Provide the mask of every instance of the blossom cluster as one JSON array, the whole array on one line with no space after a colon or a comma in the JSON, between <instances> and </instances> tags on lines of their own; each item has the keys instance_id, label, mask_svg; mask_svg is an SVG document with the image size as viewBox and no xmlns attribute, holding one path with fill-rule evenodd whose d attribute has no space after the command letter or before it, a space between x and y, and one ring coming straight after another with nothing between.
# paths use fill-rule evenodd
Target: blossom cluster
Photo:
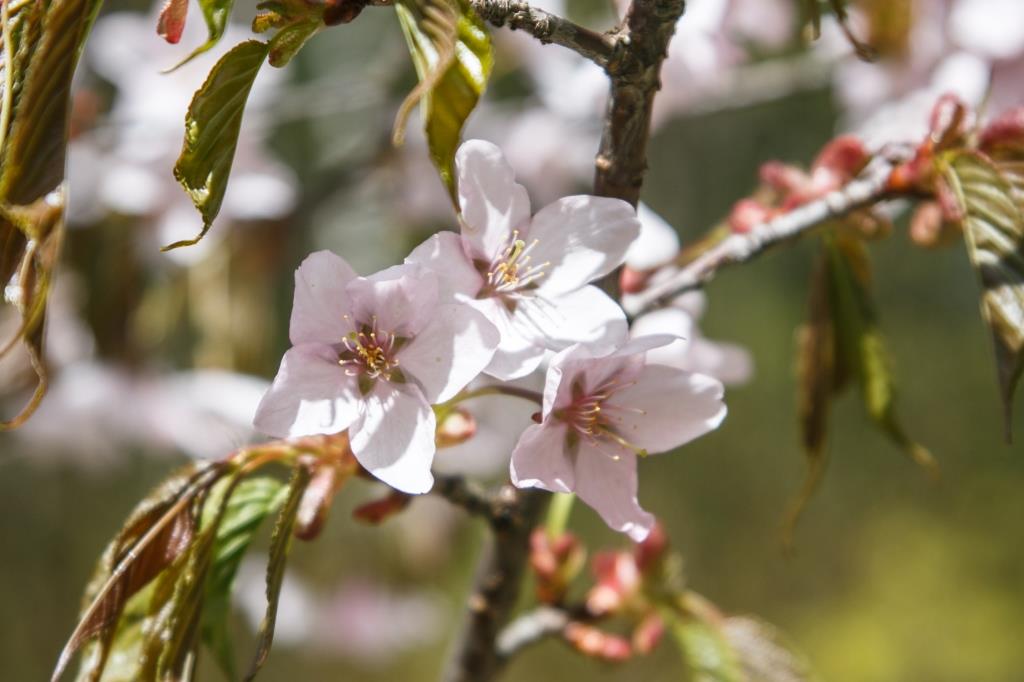
<instances>
[{"instance_id":1,"label":"blossom cluster","mask_svg":"<svg viewBox=\"0 0 1024 682\"><path fill-rule=\"evenodd\" d=\"M482 374L502 382L525 378L546 364L545 390L536 397L542 409L522 431L511 455L510 476L516 486L577 493L613 527L641 541L655 524L637 501L637 458L669 451L718 427L725 415L722 380L695 370L690 350L714 346L690 333L693 321L680 309L666 321L648 320L631 331L621 307L593 283L621 266L642 229L634 208L619 199L582 195L560 198L532 215L529 197L499 149L491 143L471 139L456 154L460 232L439 232L414 249L402 264L361 277L339 256L326 250L311 254L297 269L288 349L275 380L256 411L255 426L268 435L288 438L347 431L353 455L368 472L396 490L411 494L426 493L434 485L431 470L436 448L449 440L438 428L438 416L472 395L464 388ZM708 365L738 379L747 373L743 356L739 373L714 352Z\"/></svg>"}]
</instances>

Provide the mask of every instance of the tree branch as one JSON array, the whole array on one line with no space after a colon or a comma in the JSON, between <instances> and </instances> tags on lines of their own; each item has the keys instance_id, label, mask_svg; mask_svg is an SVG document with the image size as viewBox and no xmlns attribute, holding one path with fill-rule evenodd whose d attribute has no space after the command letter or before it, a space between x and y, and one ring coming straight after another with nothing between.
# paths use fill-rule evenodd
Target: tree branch
<instances>
[{"instance_id":1,"label":"tree branch","mask_svg":"<svg viewBox=\"0 0 1024 682\"><path fill-rule=\"evenodd\" d=\"M492 679L500 670L506 660L499 653L496 643L499 632L508 620L517 600L528 558L530 531L538 524L550 498L550 493L538 490L518 490L506 485L497 498L496 513L491 521L493 534L485 551L474 585L474 590L468 599L468 610L462 632L453 650L453 656L443 678L449 682L480 682Z\"/></svg>"},{"instance_id":2,"label":"tree branch","mask_svg":"<svg viewBox=\"0 0 1024 682\"><path fill-rule=\"evenodd\" d=\"M646 167L646 154L654 96L660 86L659 73L671 38L684 9L684 0L634 0L621 27L602 36L514 0L469 0L476 11L488 22L524 29L545 42L554 42L573 49L603 66L611 79L610 98L599 152L596 158L595 194L624 199L636 207ZM530 531L539 523L551 496L543 490L519 490L506 486L499 498L508 501L491 520L493 536L483 556L461 636L455 645L454 653L444 677L447 682L484 682L493 678L516 647L499 645L498 638L516 603L528 559Z\"/></svg>"},{"instance_id":3,"label":"tree branch","mask_svg":"<svg viewBox=\"0 0 1024 682\"><path fill-rule=\"evenodd\" d=\"M623 199L636 206L647 165L646 152L650 129L651 113L655 94L660 87L660 70L677 23L684 11L685 0L634 0L616 37L624 46L606 66L611 80L610 95L599 152L596 158L595 194Z\"/></svg>"},{"instance_id":4,"label":"tree branch","mask_svg":"<svg viewBox=\"0 0 1024 682\"><path fill-rule=\"evenodd\" d=\"M481 517L492 523L500 512L499 503L495 500L480 486L458 475L448 475L434 474L434 485L430 492L444 498L454 505L460 507L470 514Z\"/></svg>"},{"instance_id":5,"label":"tree branch","mask_svg":"<svg viewBox=\"0 0 1024 682\"><path fill-rule=\"evenodd\" d=\"M564 18L533 7L523 0L470 0L470 4L480 17L498 27L507 26L513 30L523 30L545 44L554 43L570 49L604 68L610 61L616 48L616 41L612 36L601 34L578 25Z\"/></svg>"},{"instance_id":6,"label":"tree branch","mask_svg":"<svg viewBox=\"0 0 1024 682\"><path fill-rule=\"evenodd\" d=\"M750 261L773 246L791 240L826 221L844 216L852 212L891 197L887 182L892 167L891 162L881 160L873 164L864 175L841 188L765 223L755 226L745 233L731 235L684 267L667 277L657 280L645 290L628 298L623 304L628 313L635 316L683 292L701 287L711 280L720 269Z\"/></svg>"},{"instance_id":7,"label":"tree branch","mask_svg":"<svg viewBox=\"0 0 1024 682\"><path fill-rule=\"evenodd\" d=\"M504 628L499 635L496 642L498 653L503 659L510 658L524 649L550 636L560 634L573 619L567 610L548 606L540 606L518 617Z\"/></svg>"}]
</instances>

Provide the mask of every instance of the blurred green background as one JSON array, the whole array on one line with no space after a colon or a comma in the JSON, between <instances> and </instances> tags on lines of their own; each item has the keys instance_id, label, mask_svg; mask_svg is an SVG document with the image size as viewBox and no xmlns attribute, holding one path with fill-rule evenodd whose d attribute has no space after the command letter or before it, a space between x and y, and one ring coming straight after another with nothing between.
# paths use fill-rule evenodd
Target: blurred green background
<instances>
[{"instance_id":1,"label":"blurred green background","mask_svg":"<svg viewBox=\"0 0 1024 682\"><path fill-rule=\"evenodd\" d=\"M934 484L868 423L854 393L840 400L833 413L827 476L797 530L795 554L784 554L780 531L784 512L804 473L795 424L794 329L803 319L813 245L805 242L722 274L708 289L710 305L702 327L708 337L743 343L757 361L754 381L728 391L729 417L721 429L678 452L641 463L641 502L664 520L675 548L684 555L688 584L730 613L752 613L782 628L809 657L821 679L848 682L1011 682L1024 679L1024 544L1018 539L1024 514L1024 448L1005 445L989 340L978 313L975 280L962 245L927 253L911 245L900 222L889 239L871 244L882 325L896 369L904 426L940 460L943 478ZM69 235L65 268L77 273L81 313L94 330L101 355L133 367L144 362L164 370L217 362L198 352L209 334L201 320L220 319L216 344L238 342L231 368L270 378L285 347L292 271L311 248L331 247L365 270L399 260L433 226L404 224L387 208L400 183L365 181L385 158L394 103L360 105L343 97L345 106L281 123L270 131L271 144L300 178L299 208L289 220L232 232L220 248L230 260L200 268L230 268L231 292L203 300L204 288L174 313L159 301L173 300L183 274L155 278L132 266L123 246L141 226L116 219ZM75 620L82 588L102 547L137 500L181 461L127 446L102 466L83 466L73 454L37 459L31 442L0 433L0 608L4 614L0 647L0 680L45 680ZM260 680L432 680L441 669L469 582L483 530L474 522L438 516L436 501L415 501L409 514L419 522L393 521L380 530L358 526L348 514L369 492L359 483L340 493L325 533L313 544L297 543L289 566L314 589L327 593L350 580L373 579L400 593L426 591L440 616L400 652L371 660L328 647L278 643ZM759 106L679 119L661 128L653 142L644 199L690 240L715 223L754 185L758 164L773 157L806 164L833 134L837 114L826 89ZM368 11L358 24L318 36L290 68L291 85L352 77L369 54L385 65L382 89L394 100L412 81L397 24L388 11ZM615 667L583 659L556 642L543 643L512 662L505 680L684 680L670 640L651 656ZM576 507L571 523L594 547L626 545L585 506ZM521 76L509 71L497 74L494 91L509 98L521 94ZM141 334L137 307L146 302L161 314L159 330ZM238 621L239 652L251 647L251 631ZM385 618L378 625L382 639L400 625ZM346 640L346 621L339 618L332 640ZM189 316L198 304L227 307ZM219 679L215 670L203 669L201 679Z\"/></svg>"}]
</instances>

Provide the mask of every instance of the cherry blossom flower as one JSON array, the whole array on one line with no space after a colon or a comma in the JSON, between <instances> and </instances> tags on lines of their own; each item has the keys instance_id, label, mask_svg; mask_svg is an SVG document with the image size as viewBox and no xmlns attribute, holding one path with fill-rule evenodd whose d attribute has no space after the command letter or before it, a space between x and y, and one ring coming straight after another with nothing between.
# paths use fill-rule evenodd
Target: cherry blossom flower
<instances>
[{"instance_id":1,"label":"cherry blossom flower","mask_svg":"<svg viewBox=\"0 0 1024 682\"><path fill-rule=\"evenodd\" d=\"M359 277L343 259L327 250L311 254L296 271L296 289L290 327L291 349L287 351L272 386L257 409L255 424L260 431L281 438L349 431L352 450L360 464L388 485L407 493L425 493L433 484L430 467L435 451L435 418L430 404L449 400L489 363L499 340L497 330L469 305L439 304L437 276L415 265L399 265L367 277Z\"/></svg>"},{"instance_id":2,"label":"cherry blossom flower","mask_svg":"<svg viewBox=\"0 0 1024 682\"><path fill-rule=\"evenodd\" d=\"M649 362L671 366L690 372L705 374L715 378L727 385L735 385L748 382L753 372L753 362L747 350L735 344L709 340L702 335L697 324L706 306L706 298L702 292L689 292L679 297L669 306L641 316L635 320L631 328L631 334L634 338L660 334L669 334L677 338L667 345L649 350L647 356Z\"/></svg>"},{"instance_id":3,"label":"cherry blossom flower","mask_svg":"<svg viewBox=\"0 0 1024 682\"><path fill-rule=\"evenodd\" d=\"M611 528L624 532L637 541L643 540L654 526L655 518L641 508L637 500L637 457L671 450L716 428L726 416L722 383L714 378L648 362L646 353L676 340L670 335L635 338L618 349L595 345L576 345L556 355L548 369L541 423L526 429L513 452L510 469L513 483L519 487L537 487L556 492L573 492L597 511Z\"/></svg>"},{"instance_id":4,"label":"cherry blossom flower","mask_svg":"<svg viewBox=\"0 0 1024 682\"><path fill-rule=\"evenodd\" d=\"M515 181L514 173L495 144L473 139L460 146L457 156L461 233L442 232L433 236L414 250L405 262L422 265L438 273L442 300L462 300L479 311L499 329L501 343L485 372L502 380L526 376L538 366L547 350L560 350L576 342L614 342L626 336L625 316L617 304L598 288L587 284L619 266L640 229L634 209L622 200L583 195L565 197L546 206L531 218L527 191Z\"/></svg>"}]
</instances>

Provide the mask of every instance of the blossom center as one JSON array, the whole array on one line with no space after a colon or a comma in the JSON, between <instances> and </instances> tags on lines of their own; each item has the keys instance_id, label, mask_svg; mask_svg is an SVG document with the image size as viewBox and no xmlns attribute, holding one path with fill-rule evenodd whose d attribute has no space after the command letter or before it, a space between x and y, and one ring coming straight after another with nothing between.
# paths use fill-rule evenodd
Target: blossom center
<instances>
[{"instance_id":1,"label":"blossom center","mask_svg":"<svg viewBox=\"0 0 1024 682\"><path fill-rule=\"evenodd\" d=\"M402 340L393 333L378 329L376 317L370 325L362 325L360 331L349 333L342 341L344 349L339 353L338 362L350 376L358 376L370 379L382 378L388 381L400 374L397 352Z\"/></svg>"},{"instance_id":2,"label":"blossom center","mask_svg":"<svg viewBox=\"0 0 1024 682\"><path fill-rule=\"evenodd\" d=\"M485 274L485 290L490 294L505 294L522 290L533 285L545 274L545 269L551 264L547 262L536 264L532 263L531 253L540 241L535 239L528 243L521 238L518 230L513 230L504 248L489 266Z\"/></svg>"},{"instance_id":3,"label":"blossom center","mask_svg":"<svg viewBox=\"0 0 1024 682\"><path fill-rule=\"evenodd\" d=\"M555 416L565 422L569 427L569 446L573 446L582 440L601 451L605 451L603 446L613 443L631 450L639 456L647 456L646 450L626 440L621 433L625 413L642 413L642 410L626 407L608 402L615 392L631 384L624 383L613 377L593 391L586 391L579 380L572 384L572 400L568 406L555 411ZM607 453L614 459L618 459L620 455L614 451Z\"/></svg>"}]
</instances>

